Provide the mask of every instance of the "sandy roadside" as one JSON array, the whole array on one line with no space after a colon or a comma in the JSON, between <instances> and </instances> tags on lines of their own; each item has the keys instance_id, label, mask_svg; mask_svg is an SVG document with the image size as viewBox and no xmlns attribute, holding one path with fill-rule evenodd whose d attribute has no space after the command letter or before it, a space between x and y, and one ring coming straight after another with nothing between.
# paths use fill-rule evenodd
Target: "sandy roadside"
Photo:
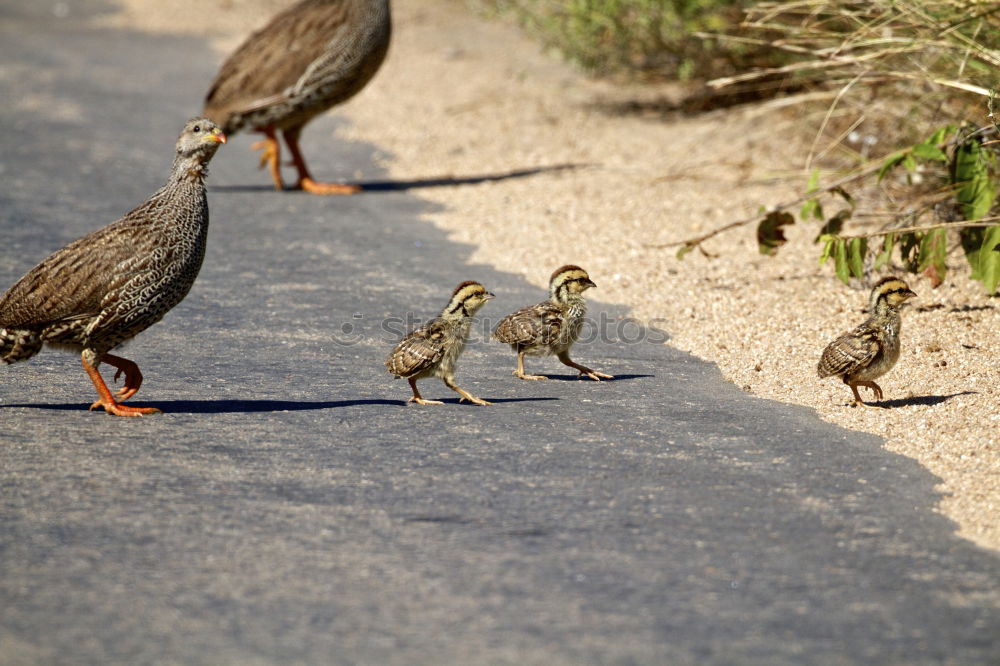
<instances>
[{"instance_id":1,"label":"sandy roadside","mask_svg":"<svg viewBox=\"0 0 1000 666\"><path fill-rule=\"evenodd\" d=\"M847 408L851 392L836 380L818 380L814 367L825 344L861 321L868 291L846 288L817 263L816 228L800 226L788 230L789 242L774 259L758 255L751 226L728 233L705 245L718 258L708 259L695 252L679 262L672 251L649 246L684 238L753 213L761 206L794 199L805 178L801 172L808 134L785 115L759 108L684 117L611 113L609 108L671 94L670 89L624 88L587 80L508 26L478 19L454 0L398 0L394 5L395 34L389 58L372 85L337 111L351 121L342 136L380 146L387 154L383 165L395 179L502 174L528 168L570 164L577 167L469 186L437 187L414 192L444 207L428 217L455 240L479 247L472 259L524 276L543 290L552 268L570 262L583 265L600 285L595 298L628 304L640 320L663 320L675 346L718 364L724 377L758 396L813 407L824 420L885 437L887 450L915 458L941 479L941 511L956 521L959 534L983 546L1000 549L1000 377L995 358L1000 345L1000 310L997 299L986 298L956 256L945 284L933 291L925 278L909 279L919 298L904 312L903 353L897 367L880 382L887 396L883 408ZM103 23L152 31L206 34L222 55L289 0L176 0L170 3L120 0L121 12L102 18ZM324 138L307 129L303 141L307 153ZM209 25L199 19L207 10L220 18Z\"/></svg>"}]
</instances>

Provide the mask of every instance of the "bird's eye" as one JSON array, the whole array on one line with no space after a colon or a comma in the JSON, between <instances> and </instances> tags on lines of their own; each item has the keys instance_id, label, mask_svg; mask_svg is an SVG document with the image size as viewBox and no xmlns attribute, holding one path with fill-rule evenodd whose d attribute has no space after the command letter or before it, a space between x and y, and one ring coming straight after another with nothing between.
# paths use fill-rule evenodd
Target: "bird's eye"
<instances>
[{"instance_id":1,"label":"bird's eye","mask_svg":"<svg viewBox=\"0 0 1000 666\"><path fill-rule=\"evenodd\" d=\"M202 130L201 129L200 125L195 125L193 129L194 133L198 133Z\"/></svg>"}]
</instances>

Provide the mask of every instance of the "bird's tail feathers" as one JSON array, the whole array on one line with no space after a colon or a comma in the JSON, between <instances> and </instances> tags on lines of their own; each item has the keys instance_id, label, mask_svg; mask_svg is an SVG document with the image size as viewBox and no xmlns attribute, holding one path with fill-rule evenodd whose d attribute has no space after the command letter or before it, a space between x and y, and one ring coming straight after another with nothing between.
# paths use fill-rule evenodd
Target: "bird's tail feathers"
<instances>
[{"instance_id":1,"label":"bird's tail feathers","mask_svg":"<svg viewBox=\"0 0 1000 666\"><path fill-rule=\"evenodd\" d=\"M43 343L38 333L32 331L13 329L0 329L0 361L9 364L19 361L26 360L40 351Z\"/></svg>"}]
</instances>

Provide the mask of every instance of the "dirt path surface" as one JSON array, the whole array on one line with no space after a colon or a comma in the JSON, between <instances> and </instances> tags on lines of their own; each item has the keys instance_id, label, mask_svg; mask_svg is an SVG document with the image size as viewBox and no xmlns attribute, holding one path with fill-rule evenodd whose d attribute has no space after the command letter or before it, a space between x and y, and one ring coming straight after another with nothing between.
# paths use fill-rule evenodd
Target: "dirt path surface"
<instances>
[{"instance_id":1,"label":"dirt path surface","mask_svg":"<svg viewBox=\"0 0 1000 666\"><path fill-rule=\"evenodd\" d=\"M617 87L587 80L508 26L475 18L463 5L445 0L394 3L394 39L386 65L367 89L337 111L352 122L340 135L384 147L383 165L395 180L501 175L520 170L559 166L530 177L487 181L476 187L445 186L422 189L421 196L442 205L428 218L456 240L479 248L471 259L522 275L542 289L552 268L570 262L584 266L599 284L601 298L630 305L635 316L669 330L671 344L718 364L726 378L755 395L808 406L833 423L883 436L888 449L914 458L941 478L942 511L958 523L958 533L982 546L1000 549L1000 472L997 350L1000 318L996 299L984 297L958 260L945 285L933 291L925 278L909 280L918 297L904 313L903 352L897 367L880 382L887 396L871 409L848 408L850 391L836 380L819 381L814 367L825 344L863 319L868 289L847 289L816 263L815 228L791 228L788 244L775 259L758 255L750 226L706 244L715 260L692 253L681 263L672 250L650 247L690 236L753 213L761 206L794 199L801 187L804 132L786 116L765 108L711 113L694 117L625 113L623 109L651 108L672 91ZM146 30L208 34L223 53L287 1L181 0L152 7L141 0L125 0L122 11L101 20ZM303 142L306 152L323 150L323 137L307 129ZM205 23L206 10L218 19Z\"/></svg>"}]
</instances>

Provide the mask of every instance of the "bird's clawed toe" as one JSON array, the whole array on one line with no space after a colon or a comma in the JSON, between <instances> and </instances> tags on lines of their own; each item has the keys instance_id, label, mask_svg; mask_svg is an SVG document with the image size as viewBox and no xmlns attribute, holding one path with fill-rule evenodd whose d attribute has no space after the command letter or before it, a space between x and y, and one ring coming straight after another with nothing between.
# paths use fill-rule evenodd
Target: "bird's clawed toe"
<instances>
[{"instance_id":1,"label":"bird's clawed toe","mask_svg":"<svg viewBox=\"0 0 1000 666\"><path fill-rule=\"evenodd\" d=\"M407 402L412 402L421 405L440 405L445 404L441 401L429 400L419 397L414 396L409 398Z\"/></svg>"}]
</instances>

